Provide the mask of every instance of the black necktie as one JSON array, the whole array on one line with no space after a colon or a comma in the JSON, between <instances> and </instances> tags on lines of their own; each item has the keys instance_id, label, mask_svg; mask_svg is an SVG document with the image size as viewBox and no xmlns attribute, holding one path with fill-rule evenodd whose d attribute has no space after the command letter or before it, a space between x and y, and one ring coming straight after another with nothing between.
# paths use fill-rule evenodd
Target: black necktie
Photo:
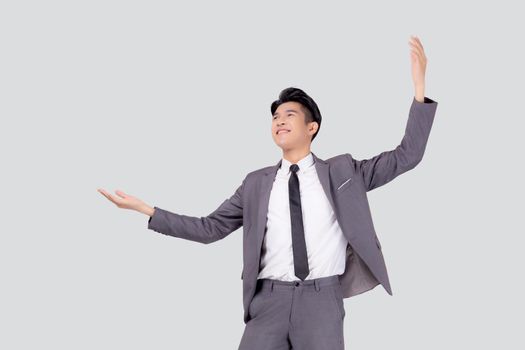
<instances>
[{"instance_id":1,"label":"black necktie","mask_svg":"<svg viewBox=\"0 0 525 350\"><path fill-rule=\"evenodd\" d=\"M291 174L289 180L289 197L291 221L293 255L295 275L303 281L309 273L308 263L303 223L298 175L296 173L299 169L298 164L292 164L290 167Z\"/></svg>"}]
</instances>

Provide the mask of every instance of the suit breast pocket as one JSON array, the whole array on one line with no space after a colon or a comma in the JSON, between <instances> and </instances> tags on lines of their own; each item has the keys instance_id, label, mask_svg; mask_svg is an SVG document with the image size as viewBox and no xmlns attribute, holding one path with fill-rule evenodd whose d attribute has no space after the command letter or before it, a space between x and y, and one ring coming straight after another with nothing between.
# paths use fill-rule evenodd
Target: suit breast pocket
<instances>
[{"instance_id":1,"label":"suit breast pocket","mask_svg":"<svg viewBox=\"0 0 525 350\"><path fill-rule=\"evenodd\" d=\"M341 182L336 189L336 195L338 195L343 192L350 188L353 183L352 177L350 177L348 178L341 181Z\"/></svg>"}]
</instances>

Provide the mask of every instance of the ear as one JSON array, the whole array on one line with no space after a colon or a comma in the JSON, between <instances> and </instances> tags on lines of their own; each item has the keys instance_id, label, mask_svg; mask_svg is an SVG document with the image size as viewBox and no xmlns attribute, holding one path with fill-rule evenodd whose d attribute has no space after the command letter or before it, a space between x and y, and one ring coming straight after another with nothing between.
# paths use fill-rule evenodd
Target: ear
<instances>
[{"instance_id":1,"label":"ear","mask_svg":"<svg viewBox=\"0 0 525 350\"><path fill-rule=\"evenodd\" d=\"M311 131L312 136L318 129L318 125L319 126L317 122L313 121L315 122L311 122L310 121L308 130Z\"/></svg>"}]
</instances>

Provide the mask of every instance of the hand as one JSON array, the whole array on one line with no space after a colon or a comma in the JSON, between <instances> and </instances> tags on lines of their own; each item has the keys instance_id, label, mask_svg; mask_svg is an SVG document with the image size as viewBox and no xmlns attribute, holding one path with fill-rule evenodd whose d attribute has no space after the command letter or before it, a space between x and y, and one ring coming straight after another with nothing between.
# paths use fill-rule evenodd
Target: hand
<instances>
[{"instance_id":1,"label":"hand","mask_svg":"<svg viewBox=\"0 0 525 350\"><path fill-rule=\"evenodd\" d=\"M119 208L135 210L143 213L147 215L153 215L154 208L150 207L141 200L137 198L127 194L119 190L115 191L118 197L110 194L103 189L98 188L98 192L99 192L115 204Z\"/></svg>"},{"instance_id":2,"label":"hand","mask_svg":"<svg viewBox=\"0 0 525 350\"><path fill-rule=\"evenodd\" d=\"M411 59L411 65L412 77L416 93L415 92L415 96L418 101L423 102L424 98L425 76L425 72L427 63L427 59L424 52L423 47L419 39L415 36L411 36L409 43L411 49L410 53Z\"/></svg>"}]
</instances>

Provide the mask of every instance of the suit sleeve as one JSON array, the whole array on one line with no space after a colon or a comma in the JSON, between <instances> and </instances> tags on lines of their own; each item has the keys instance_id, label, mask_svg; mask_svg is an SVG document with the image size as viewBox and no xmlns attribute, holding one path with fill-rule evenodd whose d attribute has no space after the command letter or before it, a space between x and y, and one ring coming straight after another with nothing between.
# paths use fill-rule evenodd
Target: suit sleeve
<instances>
[{"instance_id":1,"label":"suit sleeve","mask_svg":"<svg viewBox=\"0 0 525 350\"><path fill-rule=\"evenodd\" d=\"M347 154L355 169L357 174L361 176L364 182L366 190L370 191L383 185L389 182L399 175L413 168L422 160L433 122L437 107L437 102L425 96L423 102L419 102L414 97L409 111L409 115L405 130L405 133L400 144L393 150L385 151L371 158L359 160L353 159L350 154Z\"/></svg>"},{"instance_id":2,"label":"suit sleeve","mask_svg":"<svg viewBox=\"0 0 525 350\"><path fill-rule=\"evenodd\" d=\"M217 241L225 237L243 225L243 191L246 178L232 196L224 201L219 207L207 216L203 217L195 217L175 213L156 207L153 215L148 221L148 229L167 235L197 242L207 244Z\"/></svg>"}]
</instances>

